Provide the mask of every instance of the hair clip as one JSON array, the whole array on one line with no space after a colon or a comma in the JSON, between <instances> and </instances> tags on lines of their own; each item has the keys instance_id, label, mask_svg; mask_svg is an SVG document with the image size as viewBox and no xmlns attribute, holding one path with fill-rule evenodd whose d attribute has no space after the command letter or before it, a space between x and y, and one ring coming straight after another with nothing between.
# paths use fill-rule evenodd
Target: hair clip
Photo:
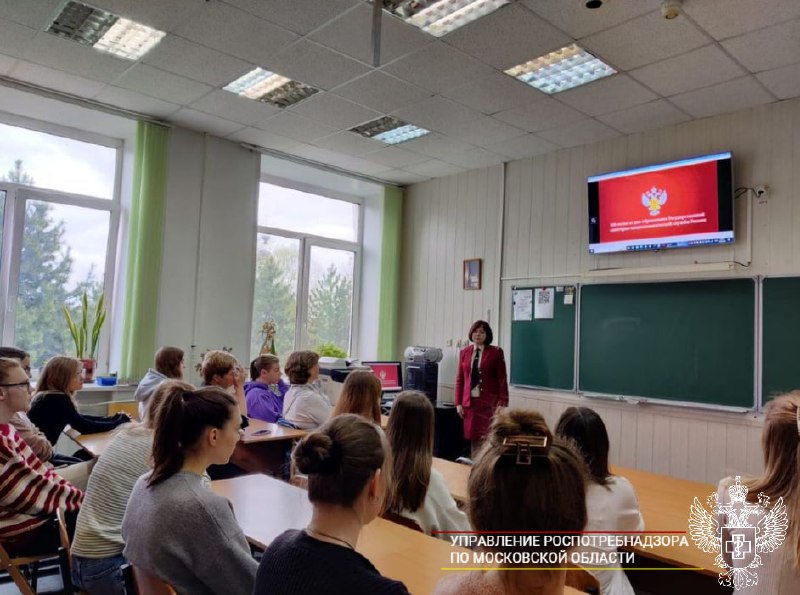
<instances>
[{"instance_id":1,"label":"hair clip","mask_svg":"<svg viewBox=\"0 0 800 595\"><path fill-rule=\"evenodd\" d=\"M528 466L532 464L532 458L539 456L547 456L550 446L550 442L548 436L527 435L518 435L504 438L502 444L506 455L516 455L516 465L524 465Z\"/></svg>"}]
</instances>

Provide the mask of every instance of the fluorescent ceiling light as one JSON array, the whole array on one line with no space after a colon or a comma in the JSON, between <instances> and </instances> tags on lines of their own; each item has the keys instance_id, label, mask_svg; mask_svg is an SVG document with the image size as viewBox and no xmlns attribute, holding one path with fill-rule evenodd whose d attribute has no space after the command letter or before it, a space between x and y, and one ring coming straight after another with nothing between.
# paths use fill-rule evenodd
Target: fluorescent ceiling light
<instances>
[{"instance_id":1,"label":"fluorescent ceiling light","mask_svg":"<svg viewBox=\"0 0 800 595\"><path fill-rule=\"evenodd\" d=\"M616 70L574 43L548 54L508 69L504 72L546 93L551 94L563 91L615 74Z\"/></svg>"},{"instance_id":2,"label":"fluorescent ceiling light","mask_svg":"<svg viewBox=\"0 0 800 595\"><path fill-rule=\"evenodd\" d=\"M389 116L385 116L350 129L351 131L366 137L375 139L390 145L398 144L416 138L429 134L429 130L410 124Z\"/></svg>"},{"instance_id":3,"label":"fluorescent ceiling light","mask_svg":"<svg viewBox=\"0 0 800 595\"><path fill-rule=\"evenodd\" d=\"M443 36L469 23L493 12L502 6L508 4L511 0L387 0L385 7L387 11L398 16L407 22L437 37Z\"/></svg>"},{"instance_id":4,"label":"fluorescent ceiling light","mask_svg":"<svg viewBox=\"0 0 800 595\"><path fill-rule=\"evenodd\" d=\"M288 107L320 91L315 88L264 69L257 67L224 87L223 89L247 98L267 103L281 107Z\"/></svg>"},{"instance_id":5,"label":"fluorescent ceiling light","mask_svg":"<svg viewBox=\"0 0 800 595\"><path fill-rule=\"evenodd\" d=\"M47 29L49 33L68 39L129 60L138 60L160 41L166 34L164 32L79 2L69 1Z\"/></svg>"}]
</instances>

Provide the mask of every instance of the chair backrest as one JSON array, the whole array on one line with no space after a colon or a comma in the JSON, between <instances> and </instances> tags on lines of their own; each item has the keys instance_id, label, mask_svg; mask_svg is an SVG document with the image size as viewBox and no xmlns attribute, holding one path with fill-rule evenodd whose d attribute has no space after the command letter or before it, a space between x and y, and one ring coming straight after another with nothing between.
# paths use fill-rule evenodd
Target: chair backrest
<instances>
[{"instance_id":1,"label":"chair backrest","mask_svg":"<svg viewBox=\"0 0 800 595\"><path fill-rule=\"evenodd\" d=\"M424 532L420 525L413 520L405 517L396 513L391 512L387 511L381 516L385 519L400 525L404 526L413 530L424 533Z\"/></svg>"},{"instance_id":2,"label":"chair backrest","mask_svg":"<svg viewBox=\"0 0 800 595\"><path fill-rule=\"evenodd\" d=\"M176 591L171 585L155 576L143 568L134 566L133 564L124 564L121 569L127 595L176 595Z\"/></svg>"},{"instance_id":3,"label":"chair backrest","mask_svg":"<svg viewBox=\"0 0 800 595\"><path fill-rule=\"evenodd\" d=\"M26 579L19 569L17 563L21 564L24 562L10 558L11 557L0 542L0 564L2 571L7 571L22 595L35 595L35 593Z\"/></svg>"}]
</instances>

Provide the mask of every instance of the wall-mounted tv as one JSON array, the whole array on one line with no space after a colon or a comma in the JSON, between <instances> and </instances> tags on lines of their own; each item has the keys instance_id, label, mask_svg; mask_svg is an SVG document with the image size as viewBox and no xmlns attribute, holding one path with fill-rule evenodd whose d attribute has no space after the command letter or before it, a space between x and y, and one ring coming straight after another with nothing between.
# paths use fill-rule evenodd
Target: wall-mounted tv
<instances>
[{"instance_id":1,"label":"wall-mounted tv","mask_svg":"<svg viewBox=\"0 0 800 595\"><path fill-rule=\"evenodd\" d=\"M589 238L589 251L594 254L690 247L734 242L732 156L729 151L627 170L588 177Z\"/></svg>"}]
</instances>

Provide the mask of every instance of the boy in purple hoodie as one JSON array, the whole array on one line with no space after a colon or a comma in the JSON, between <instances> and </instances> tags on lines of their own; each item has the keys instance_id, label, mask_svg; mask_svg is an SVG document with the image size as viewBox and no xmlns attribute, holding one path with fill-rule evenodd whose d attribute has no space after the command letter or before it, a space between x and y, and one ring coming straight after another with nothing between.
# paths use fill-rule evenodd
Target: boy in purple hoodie
<instances>
[{"instance_id":1,"label":"boy in purple hoodie","mask_svg":"<svg viewBox=\"0 0 800 595\"><path fill-rule=\"evenodd\" d=\"M278 356L268 354L256 357L250 364L251 381L245 383L244 388L248 416L268 422L274 423L281 414L283 409L283 399L289 387L281 378L281 372Z\"/></svg>"}]
</instances>

